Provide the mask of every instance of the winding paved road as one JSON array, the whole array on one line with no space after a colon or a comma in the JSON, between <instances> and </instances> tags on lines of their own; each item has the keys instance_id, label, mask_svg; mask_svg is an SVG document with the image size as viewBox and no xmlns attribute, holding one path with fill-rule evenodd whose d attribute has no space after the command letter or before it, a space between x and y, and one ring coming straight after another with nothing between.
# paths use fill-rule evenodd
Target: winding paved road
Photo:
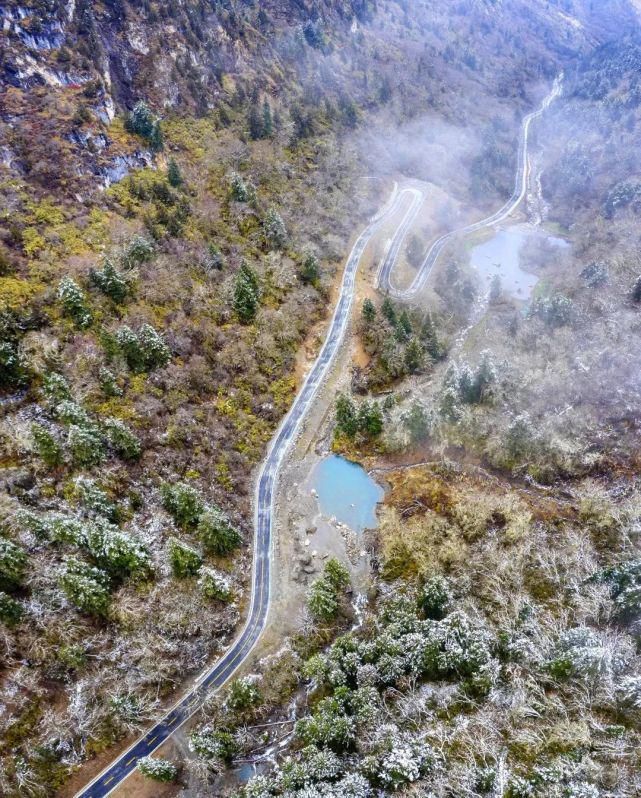
<instances>
[{"instance_id":1,"label":"winding paved road","mask_svg":"<svg viewBox=\"0 0 641 798\"><path fill-rule=\"evenodd\" d=\"M224 685L249 655L265 628L269 609L271 590L272 532L277 477L283 459L299 432L303 421L338 352L348 325L358 267L365 248L383 221L397 213L405 204L409 204L398 228L406 231L415 215L416 192L410 188L399 191L395 188L391 200L371 221L357 239L346 263L339 298L323 345L293 404L272 441L258 475L255 502L255 529L251 603L244 628L222 658L196 680L194 687L170 709L168 713L77 794L75 798L102 798L116 789L136 767L139 759L150 754L160 746L181 726L198 711L207 693Z\"/></svg>"},{"instance_id":2,"label":"winding paved road","mask_svg":"<svg viewBox=\"0 0 641 798\"><path fill-rule=\"evenodd\" d=\"M499 223L514 212L526 195L529 170L528 151L530 126L561 93L561 76L555 82L552 90L538 109L525 117L522 127L514 192L506 204L490 217L441 236L432 244L411 285L405 291L394 286L391 277L402 245L425 199L423 192L414 188L396 189L390 201L371 221L357 239L346 263L339 297L325 341L293 404L272 441L258 476L255 501L255 529L251 603L245 626L226 653L213 666L197 679L193 688L169 710L167 714L77 794L75 798L103 798L116 789L136 767L139 759L152 753L197 712L209 692L224 685L249 655L265 628L270 604L271 588L272 532L277 478L283 459L299 432L303 421L339 350L349 322L357 271L364 250L381 223L395 214L406 204L407 208L396 230L377 276L377 286L396 298L409 299L422 289L437 259L446 244L454 238Z\"/></svg>"},{"instance_id":3,"label":"winding paved road","mask_svg":"<svg viewBox=\"0 0 641 798\"><path fill-rule=\"evenodd\" d=\"M377 288L395 298L406 300L413 298L422 290L440 254L446 245L456 238L498 224L510 216L519 206L527 194L529 171L529 136L532 122L541 116L554 100L562 94L562 73L554 82L552 89L542 102L539 108L526 116L523 121L519 141L518 160L513 193L507 202L494 214L477 222L447 233L438 238L430 247L412 283L405 289L399 288L392 283L392 276L402 244L418 213L423 201L421 192L414 189L415 199L411 207L412 218L408 219L398 228L377 275Z\"/></svg>"}]
</instances>

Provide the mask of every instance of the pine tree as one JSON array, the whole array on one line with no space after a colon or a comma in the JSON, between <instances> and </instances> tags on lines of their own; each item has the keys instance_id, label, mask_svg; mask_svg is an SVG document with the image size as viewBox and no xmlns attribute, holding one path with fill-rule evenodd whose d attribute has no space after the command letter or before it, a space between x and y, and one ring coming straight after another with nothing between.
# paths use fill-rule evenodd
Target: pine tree
<instances>
[{"instance_id":1,"label":"pine tree","mask_svg":"<svg viewBox=\"0 0 641 798\"><path fill-rule=\"evenodd\" d=\"M489 301L494 304L500 299L502 290L501 279L499 275L494 275L491 280L489 294Z\"/></svg>"},{"instance_id":2,"label":"pine tree","mask_svg":"<svg viewBox=\"0 0 641 798\"><path fill-rule=\"evenodd\" d=\"M164 138L161 127L160 121L156 120L153 125L152 131L149 140L150 149L154 152L158 152L162 150L164 145Z\"/></svg>"},{"instance_id":3,"label":"pine tree","mask_svg":"<svg viewBox=\"0 0 641 798\"><path fill-rule=\"evenodd\" d=\"M423 406L414 401L409 411L403 420L404 426L408 431L411 444L419 443L429 435L430 429L430 423L428 415Z\"/></svg>"},{"instance_id":4,"label":"pine tree","mask_svg":"<svg viewBox=\"0 0 641 798\"><path fill-rule=\"evenodd\" d=\"M376 309L374 303L368 298L363 301L361 316L365 324L369 325L375 320L376 316Z\"/></svg>"},{"instance_id":5,"label":"pine tree","mask_svg":"<svg viewBox=\"0 0 641 798\"><path fill-rule=\"evenodd\" d=\"M253 102L249 110L247 120L248 127L250 138L253 140L258 140L263 138L264 125L262 116L255 102Z\"/></svg>"},{"instance_id":6,"label":"pine tree","mask_svg":"<svg viewBox=\"0 0 641 798\"><path fill-rule=\"evenodd\" d=\"M336 421L337 431L350 437L354 437L358 429L358 417L356 409L351 399L343 394L339 393L336 400Z\"/></svg>"},{"instance_id":7,"label":"pine tree","mask_svg":"<svg viewBox=\"0 0 641 798\"><path fill-rule=\"evenodd\" d=\"M281 216L274 208L269 208L263 224L265 233L265 237L269 245L276 249L282 249L287 245L288 235L285 225Z\"/></svg>"},{"instance_id":8,"label":"pine tree","mask_svg":"<svg viewBox=\"0 0 641 798\"><path fill-rule=\"evenodd\" d=\"M320 274L319 261L313 253L307 252L304 257L299 272L299 276L302 282L306 284L314 284L320 279Z\"/></svg>"},{"instance_id":9,"label":"pine tree","mask_svg":"<svg viewBox=\"0 0 641 798\"><path fill-rule=\"evenodd\" d=\"M339 607L336 592L329 580L321 576L311 586L308 596L308 605L310 612L315 619L322 621L328 621L332 619L336 616Z\"/></svg>"},{"instance_id":10,"label":"pine tree","mask_svg":"<svg viewBox=\"0 0 641 798\"><path fill-rule=\"evenodd\" d=\"M254 272L244 261L237 275L234 289L233 304L233 308L239 320L243 324L250 324L256 316L259 306L258 287L257 278Z\"/></svg>"},{"instance_id":11,"label":"pine tree","mask_svg":"<svg viewBox=\"0 0 641 798\"><path fill-rule=\"evenodd\" d=\"M392 326L395 326L397 321L396 312L393 304L389 296L386 296L383 301L381 308L382 314Z\"/></svg>"},{"instance_id":12,"label":"pine tree","mask_svg":"<svg viewBox=\"0 0 641 798\"><path fill-rule=\"evenodd\" d=\"M414 336L409 342L405 350L404 360L407 368L410 373L414 373L418 371L422 368L424 361L424 351L419 341Z\"/></svg>"},{"instance_id":13,"label":"pine tree","mask_svg":"<svg viewBox=\"0 0 641 798\"><path fill-rule=\"evenodd\" d=\"M439 360L443 356L443 352L437 336L436 329L430 314L425 317L421 330L420 337L428 354L435 360Z\"/></svg>"},{"instance_id":14,"label":"pine tree","mask_svg":"<svg viewBox=\"0 0 641 798\"><path fill-rule=\"evenodd\" d=\"M136 104L126 119L125 126L128 131L147 139L151 137L153 130L154 118L149 108L145 102L140 99Z\"/></svg>"},{"instance_id":15,"label":"pine tree","mask_svg":"<svg viewBox=\"0 0 641 798\"><path fill-rule=\"evenodd\" d=\"M263 138L270 138L273 134L274 127L271 107L268 101L266 99L263 104L262 135Z\"/></svg>"},{"instance_id":16,"label":"pine tree","mask_svg":"<svg viewBox=\"0 0 641 798\"><path fill-rule=\"evenodd\" d=\"M359 409L358 414L358 430L369 439L379 437L383 430L383 419L380 405L376 402L364 402Z\"/></svg>"},{"instance_id":17,"label":"pine tree","mask_svg":"<svg viewBox=\"0 0 641 798\"><path fill-rule=\"evenodd\" d=\"M82 329L88 327L92 322L92 315L87 305L85 295L81 288L72 278L66 276L59 282L58 293L58 298L61 302L64 314L72 319L77 327Z\"/></svg>"},{"instance_id":18,"label":"pine tree","mask_svg":"<svg viewBox=\"0 0 641 798\"><path fill-rule=\"evenodd\" d=\"M2 591L0 591L0 621L10 628L16 626L24 613L24 611L20 603Z\"/></svg>"},{"instance_id":19,"label":"pine tree","mask_svg":"<svg viewBox=\"0 0 641 798\"><path fill-rule=\"evenodd\" d=\"M167 175L167 179L170 185L176 188L180 187L182 185L183 181L182 175L179 167L176 161L172 157L169 161Z\"/></svg>"}]
</instances>

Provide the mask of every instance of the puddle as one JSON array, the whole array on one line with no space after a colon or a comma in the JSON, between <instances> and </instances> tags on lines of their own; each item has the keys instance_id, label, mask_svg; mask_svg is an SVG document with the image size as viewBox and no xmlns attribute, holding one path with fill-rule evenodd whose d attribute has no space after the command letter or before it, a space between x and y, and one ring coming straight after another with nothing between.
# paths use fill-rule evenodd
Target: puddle
<instances>
[{"instance_id":1,"label":"puddle","mask_svg":"<svg viewBox=\"0 0 641 798\"><path fill-rule=\"evenodd\" d=\"M500 277L502 290L507 294L520 299L528 299L539 279L538 275L521 267L525 259L530 267L544 267L554 262L560 251L568 249L570 245L564 239L535 232L526 228L512 227L498 232L489 240L473 248L470 252L470 263L477 270L483 281L484 287L489 288L492 279L496 274Z\"/></svg>"},{"instance_id":2,"label":"puddle","mask_svg":"<svg viewBox=\"0 0 641 798\"><path fill-rule=\"evenodd\" d=\"M367 473L361 466L336 455L331 455L322 460L315 468L312 474L311 485L317 494L321 512L328 517L334 517L358 533L365 529L375 527L377 523L375 512L377 503L384 498L384 490Z\"/></svg>"}]
</instances>

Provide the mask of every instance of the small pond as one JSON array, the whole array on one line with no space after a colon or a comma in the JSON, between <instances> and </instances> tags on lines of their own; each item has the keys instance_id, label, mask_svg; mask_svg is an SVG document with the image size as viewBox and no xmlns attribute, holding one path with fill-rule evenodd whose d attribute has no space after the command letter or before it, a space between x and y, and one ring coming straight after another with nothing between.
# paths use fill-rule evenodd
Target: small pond
<instances>
[{"instance_id":1,"label":"small pond","mask_svg":"<svg viewBox=\"0 0 641 798\"><path fill-rule=\"evenodd\" d=\"M312 474L312 487L317 494L321 512L328 517L334 517L358 533L365 529L375 527L377 523L375 512L377 503L384 498L384 490L367 473L361 466L340 456L332 455L322 460L315 468Z\"/></svg>"},{"instance_id":2,"label":"small pond","mask_svg":"<svg viewBox=\"0 0 641 798\"><path fill-rule=\"evenodd\" d=\"M500 277L502 291L519 299L528 299L539 279L537 275L522 268L524 250L537 249L540 255L535 262L540 266L550 265L558 255L560 250L566 249L570 246L564 239L548 235L522 227L511 227L497 232L491 239L473 248L470 253L470 263L479 273L485 286L489 288L491 279L496 275Z\"/></svg>"}]
</instances>

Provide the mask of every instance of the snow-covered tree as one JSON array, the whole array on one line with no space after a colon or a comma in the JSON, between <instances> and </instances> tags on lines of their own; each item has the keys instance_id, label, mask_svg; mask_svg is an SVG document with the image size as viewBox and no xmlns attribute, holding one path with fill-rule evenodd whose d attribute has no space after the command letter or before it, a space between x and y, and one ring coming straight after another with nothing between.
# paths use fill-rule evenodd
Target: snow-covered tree
<instances>
[{"instance_id":1,"label":"snow-covered tree","mask_svg":"<svg viewBox=\"0 0 641 798\"><path fill-rule=\"evenodd\" d=\"M275 249L282 249L286 246L288 239L288 233L281 215L273 207L268 211L263 223L263 226L266 240L269 246Z\"/></svg>"},{"instance_id":2,"label":"snow-covered tree","mask_svg":"<svg viewBox=\"0 0 641 798\"><path fill-rule=\"evenodd\" d=\"M99 464L104 461L106 454L103 441L97 429L93 426L80 426L73 423L69 429L67 440L67 446L71 454L73 464L77 467L91 467Z\"/></svg>"},{"instance_id":3,"label":"snow-covered tree","mask_svg":"<svg viewBox=\"0 0 641 798\"><path fill-rule=\"evenodd\" d=\"M155 781L162 782L172 782L176 779L178 771L176 767L171 761L151 756L142 757L138 762L137 767L140 773L144 776Z\"/></svg>"},{"instance_id":4,"label":"snow-covered tree","mask_svg":"<svg viewBox=\"0 0 641 798\"><path fill-rule=\"evenodd\" d=\"M131 292L131 283L127 275L118 271L110 259L105 259L101 270L91 270L89 276L92 283L104 294L117 303L122 303L128 296Z\"/></svg>"},{"instance_id":5,"label":"snow-covered tree","mask_svg":"<svg viewBox=\"0 0 641 798\"><path fill-rule=\"evenodd\" d=\"M109 585L109 578L105 572L73 557L65 559L65 567L59 578L59 585L69 600L81 611L98 616L105 616L108 612L110 600Z\"/></svg>"},{"instance_id":6,"label":"snow-covered tree","mask_svg":"<svg viewBox=\"0 0 641 798\"><path fill-rule=\"evenodd\" d=\"M62 464L63 460L63 454L61 446L50 430L38 423L34 423L31 427L31 432L35 451L49 468L54 468Z\"/></svg>"},{"instance_id":7,"label":"snow-covered tree","mask_svg":"<svg viewBox=\"0 0 641 798\"><path fill-rule=\"evenodd\" d=\"M226 705L233 710L243 710L256 705L262 700L262 696L258 678L251 676L236 679L232 681L229 687L226 699Z\"/></svg>"},{"instance_id":8,"label":"snow-covered tree","mask_svg":"<svg viewBox=\"0 0 641 798\"><path fill-rule=\"evenodd\" d=\"M166 483L161 486L161 494L163 506L170 514L178 526L187 529L196 527L205 509L204 503L197 489L185 482L177 482L173 484Z\"/></svg>"},{"instance_id":9,"label":"snow-covered tree","mask_svg":"<svg viewBox=\"0 0 641 798\"><path fill-rule=\"evenodd\" d=\"M76 281L66 275L60 282L58 288L58 299L60 300L64 314L71 318L77 327L84 328L90 326L92 319L92 315L87 304L86 297L84 293Z\"/></svg>"},{"instance_id":10,"label":"snow-covered tree","mask_svg":"<svg viewBox=\"0 0 641 798\"><path fill-rule=\"evenodd\" d=\"M184 578L194 576L198 573L202 565L202 557L199 552L191 547L175 538L170 538L168 545L169 559L174 575L179 578Z\"/></svg>"},{"instance_id":11,"label":"snow-covered tree","mask_svg":"<svg viewBox=\"0 0 641 798\"><path fill-rule=\"evenodd\" d=\"M0 590L0 621L9 627L15 626L20 620L24 612L22 605L16 600L3 591Z\"/></svg>"},{"instance_id":12,"label":"snow-covered tree","mask_svg":"<svg viewBox=\"0 0 641 798\"><path fill-rule=\"evenodd\" d=\"M202 567L199 572L198 586L206 598L227 602L232 598L233 593L231 580L227 576L212 568Z\"/></svg>"},{"instance_id":13,"label":"snow-covered tree","mask_svg":"<svg viewBox=\"0 0 641 798\"><path fill-rule=\"evenodd\" d=\"M227 516L220 508L213 506L208 506L200 516L197 528L198 535L205 549L217 555L226 555L239 546L241 541L241 537L238 531L232 524Z\"/></svg>"},{"instance_id":14,"label":"snow-covered tree","mask_svg":"<svg viewBox=\"0 0 641 798\"><path fill-rule=\"evenodd\" d=\"M9 590L13 590L19 587L22 583L26 572L27 560L27 555L25 551L6 537L0 537L0 589Z\"/></svg>"},{"instance_id":15,"label":"snow-covered tree","mask_svg":"<svg viewBox=\"0 0 641 798\"><path fill-rule=\"evenodd\" d=\"M122 420L115 418L105 419L102 426L107 440L112 449L124 460L138 460L142 452L142 447L139 439Z\"/></svg>"}]
</instances>

